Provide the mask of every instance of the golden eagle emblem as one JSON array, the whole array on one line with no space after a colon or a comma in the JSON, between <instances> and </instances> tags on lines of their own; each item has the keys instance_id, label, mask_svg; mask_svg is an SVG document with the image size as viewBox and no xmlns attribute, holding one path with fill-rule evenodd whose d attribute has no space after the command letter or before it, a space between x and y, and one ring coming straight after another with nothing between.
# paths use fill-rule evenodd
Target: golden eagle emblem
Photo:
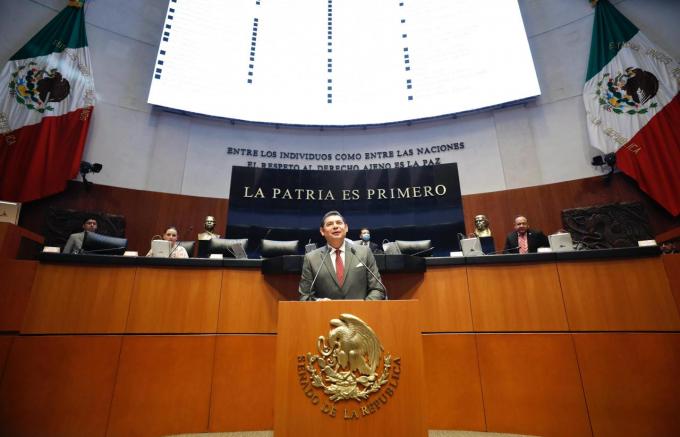
<instances>
[{"instance_id":1,"label":"golden eagle emblem","mask_svg":"<svg viewBox=\"0 0 680 437\"><path fill-rule=\"evenodd\" d=\"M383 357L383 348L375 332L361 319L351 314L341 314L339 318L330 320L331 327L327 338L320 336L317 341L318 354L307 353L305 368L309 374L313 386L322 389L334 403L341 400L353 399L358 401L367 399L372 393L376 392L389 381L391 364L391 357L388 353ZM381 363L382 356L382 372L379 376L377 371Z\"/></svg>"}]
</instances>

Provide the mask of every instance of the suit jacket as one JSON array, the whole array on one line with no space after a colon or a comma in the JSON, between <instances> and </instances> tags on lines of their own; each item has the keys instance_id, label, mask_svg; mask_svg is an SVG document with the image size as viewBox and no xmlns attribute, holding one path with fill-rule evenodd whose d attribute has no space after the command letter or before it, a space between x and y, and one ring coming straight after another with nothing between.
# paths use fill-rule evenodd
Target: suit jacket
<instances>
[{"instance_id":1,"label":"suit jacket","mask_svg":"<svg viewBox=\"0 0 680 437\"><path fill-rule=\"evenodd\" d=\"M369 241L369 246L373 254L381 254L384 252L383 251L378 244L371 241ZM355 246L366 246L363 240L356 240L354 243Z\"/></svg>"},{"instance_id":2,"label":"suit jacket","mask_svg":"<svg viewBox=\"0 0 680 437\"><path fill-rule=\"evenodd\" d=\"M537 247L549 247L548 238L539 230L527 229L527 234L528 252L537 252ZM508 234L506 239L504 251L506 253L519 253L518 235L516 231L515 231Z\"/></svg>"},{"instance_id":3,"label":"suit jacket","mask_svg":"<svg viewBox=\"0 0 680 437\"><path fill-rule=\"evenodd\" d=\"M368 300L381 300L385 297L383 285L368 271L367 267L380 279L380 274L377 268L375 259L367 246L357 246L345 241L344 248L345 252L344 279L342 287L339 286L328 245L321 247L306 254L304 258L299 290L301 296L299 300L315 300L319 298L327 298L335 300L355 299ZM315 276L314 289L310 289ZM356 254L353 254L351 248L355 249Z\"/></svg>"},{"instance_id":4,"label":"suit jacket","mask_svg":"<svg viewBox=\"0 0 680 437\"><path fill-rule=\"evenodd\" d=\"M70 235L65 245L62 253L67 254L78 253L82 250L82 246L84 238L84 232L75 233Z\"/></svg>"}]
</instances>

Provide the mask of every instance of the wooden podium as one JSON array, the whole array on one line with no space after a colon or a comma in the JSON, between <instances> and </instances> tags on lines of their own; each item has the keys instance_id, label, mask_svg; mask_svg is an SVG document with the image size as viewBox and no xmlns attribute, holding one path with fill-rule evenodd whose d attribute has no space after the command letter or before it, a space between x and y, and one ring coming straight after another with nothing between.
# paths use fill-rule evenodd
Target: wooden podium
<instances>
[{"instance_id":1,"label":"wooden podium","mask_svg":"<svg viewBox=\"0 0 680 437\"><path fill-rule=\"evenodd\" d=\"M355 301L279 302L276 362L276 382L274 430L276 437L321 435L325 437L366 435L425 436L427 432L423 416L424 386L423 358L419 319L418 301Z\"/></svg>"}]
</instances>

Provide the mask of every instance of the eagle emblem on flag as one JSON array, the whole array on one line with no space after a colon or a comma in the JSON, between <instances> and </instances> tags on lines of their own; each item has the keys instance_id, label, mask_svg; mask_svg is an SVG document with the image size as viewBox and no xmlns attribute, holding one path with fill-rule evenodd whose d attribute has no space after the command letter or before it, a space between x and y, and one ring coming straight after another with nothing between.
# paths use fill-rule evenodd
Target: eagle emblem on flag
<instances>
[{"instance_id":1,"label":"eagle emblem on flag","mask_svg":"<svg viewBox=\"0 0 680 437\"><path fill-rule=\"evenodd\" d=\"M608 72L603 74L601 78L597 83L597 87L595 92L598 97L599 104L606 110L618 114L626 113L631 115L647 113L651 108L655 108L659 105L652 100L657 94L659 87L659 82L654 74L636 67L628 67L622 72L617 72L614 76Z\"/></svg>"},{"instance_id":2,"label":"eagle emblem on flag","mask_svg":"<svg viewBox=\"0 0 680 437\"><path fill-rule=\"evenodd\" d=\"M10 95L14 97L17 103L23 105L30 110L34 110L43 113L47 111L53 111L54 107L49 105L50 102L59 102L65 99L70 93L70 84L55 67L48 70L45 66L40 66L35 62L29 62L29 63L18 67L16 71L12 73L11 78L9 83Z\"/></svg>"}]
</instances>

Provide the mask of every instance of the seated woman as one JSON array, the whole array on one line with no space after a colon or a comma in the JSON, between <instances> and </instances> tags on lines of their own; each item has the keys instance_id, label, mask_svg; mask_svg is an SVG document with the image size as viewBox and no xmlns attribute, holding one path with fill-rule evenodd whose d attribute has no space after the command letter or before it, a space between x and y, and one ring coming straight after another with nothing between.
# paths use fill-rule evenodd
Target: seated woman
<instances>
[{"instance_id":1,"label":"seated woman","mask_svg":"<svg viewBox=\"0 0 680 437\"><path fill-rule=\"evenodd\" d=\"M176 227L171 226L166 229L162 239L171 242L171 250L170 248L169 258L188 258L188 254L184 247L183 247L177 243L178 232ZM146 256L152 256L152 249L150 249Z\"/></svg>"}]
</instances>

